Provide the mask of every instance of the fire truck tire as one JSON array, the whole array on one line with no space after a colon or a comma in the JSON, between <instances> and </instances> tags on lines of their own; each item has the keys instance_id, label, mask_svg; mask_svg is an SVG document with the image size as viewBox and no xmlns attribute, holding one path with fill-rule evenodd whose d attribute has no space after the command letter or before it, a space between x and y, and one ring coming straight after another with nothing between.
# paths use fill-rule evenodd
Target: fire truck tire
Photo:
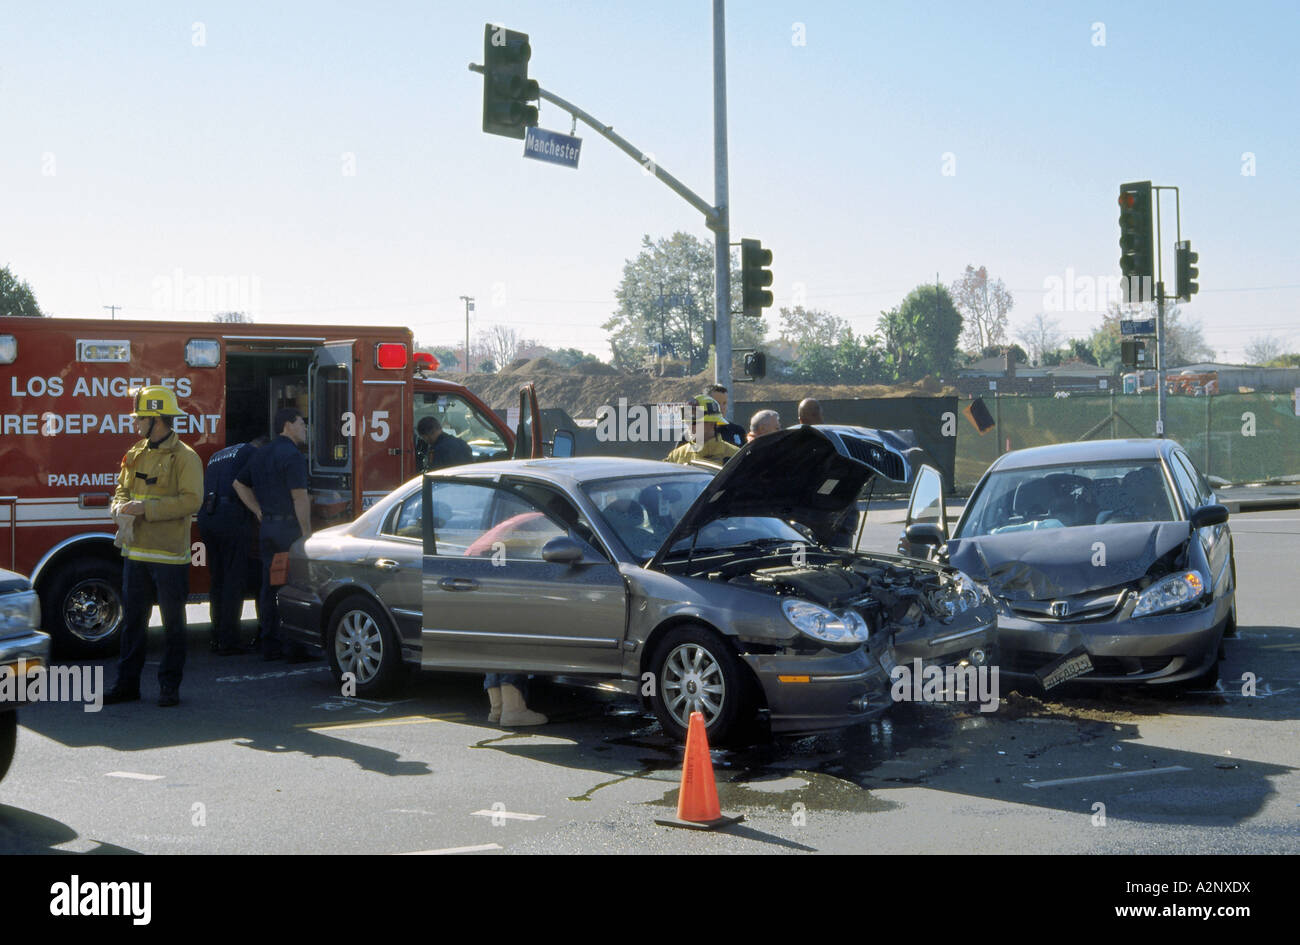
<instances>
[{"instance_id":1,"label":"fire truck tire","mask_svg":"<svg viewBox=\"0 0 1300 945\"><path fill-rule=\"evenodd\" d=\"M17 711L8 711L0 713L0 781L4 778L9 768L15 753L17 733Z\"/></svg>"},{"instance_id":2,"label":"fire truck tire","mask_svg":"<svg viewBox=\"0 0 1300 945\"><path fill-rule=\"evenodd\" d=\"M40 596L44 628L50 633L55 650L61 656L96 658L113 655L118 651L124 612L121 596L122 575L121 566L104 560L84 560L65 565L46 583Z\"/></svg>"},{"instance_id":3,"label":"fire truck tire","mask_svg":"<svg viewBox=\"0 0 1300 945\"><path fill-rule=\"evenodd\" d=\"M405 672L398 638L383 610L369 597L357 594L345 598L334 610L329 624L325 648L336 683L342 684L344 673L352 673L356 696L364 698L390 692L404 680Z\"/></svg>"}]
</instances>

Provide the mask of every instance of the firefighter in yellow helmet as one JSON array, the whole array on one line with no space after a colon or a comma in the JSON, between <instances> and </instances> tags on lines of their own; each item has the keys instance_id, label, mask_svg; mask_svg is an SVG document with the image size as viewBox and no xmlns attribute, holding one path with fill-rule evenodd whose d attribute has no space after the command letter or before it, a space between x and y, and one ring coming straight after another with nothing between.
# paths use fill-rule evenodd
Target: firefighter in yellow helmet
<instances>
[{"instance_id":1,"label":"firefighter in yellow helmet","mask_svg":"<svg viewBox=\"0 0 1300 945\"><path fill-rule=\"evenodd\" d=\"M717 437L717 426L727 422L717 401L707 395L698 395L693 400L692 408L688 412L688 440L671 451L667 457L666 461L688 465L695 459L702 459L722 463L739 451L737 447Z\"/></svg>"},{"instance_id":2,"label":"firefighter in yellow helmet","mask_svg":"<svg viewBox=\"0 0 1300 945\"><path fill-rule=\"evenodd\" d=\"M181 442L173 428L174 417L183 415L173 391L163 386L147 386L135 392L133 416L139 441L123 456L112 504L113 515L123 526L119 531L124 559L122 594L124 611L117 679L103 699L106 704L133 701L140 698L140 680L146 656L148 619L153 605L158 604L164 627L164 651L159 670L159 706L177 705L186 652L186 626L185 609L189 583L191 519L202 503L203 465L194 449Z\"/></svg>"}]
</instances>

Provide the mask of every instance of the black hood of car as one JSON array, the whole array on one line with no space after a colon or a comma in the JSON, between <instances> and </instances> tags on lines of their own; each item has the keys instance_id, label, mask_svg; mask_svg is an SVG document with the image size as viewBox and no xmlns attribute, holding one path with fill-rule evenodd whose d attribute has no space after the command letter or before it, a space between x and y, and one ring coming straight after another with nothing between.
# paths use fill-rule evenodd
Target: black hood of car
<instances>
[{"instance_id":1,"label":"black hood of car","mask_svg":"<svg viewBox=\"0 0 1300 945\"><path fill-rule=\"evenodd\" d=\"M1008 600L1053 600L1131 583L1146 575L1154 563L1188 541L1190 533L1188 522L1131 523L1017 532L948 541L948 563L988 586L993 595ZM1100 561L1104 552L1104 564L1093 565L1094 560Z\"/></svg>"},{"instance_id":2,"label":"black hood of car","mask_svg":"<svg viewBox=\"0 0 1300 945\"><path fill-rule=\"evenodd\" d=\"M906 430L900 433L850 426L802 425L756 438L731 457L680 519L649 565L658 566L670 547L712 522L725 517L750 516L773 517L807 526L822 542L831 540L835 524L856 501L863 487L878 474L903 483L912 474L907 456L915 447Z\"/></svg>"}]
</instances>

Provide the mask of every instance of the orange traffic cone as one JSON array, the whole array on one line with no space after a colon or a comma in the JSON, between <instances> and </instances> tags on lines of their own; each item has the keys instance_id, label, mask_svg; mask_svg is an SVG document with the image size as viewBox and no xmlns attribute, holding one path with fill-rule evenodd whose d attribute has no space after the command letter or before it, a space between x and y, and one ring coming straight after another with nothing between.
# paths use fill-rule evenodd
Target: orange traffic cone
<instances>
[{"instance_id":1,"label":"orange traffic cone","mask_svg":"<svg viewBox=\"0 0 1300 945\"><path fill-rule=\"evenodd\" d=\"M702 712L691 713L688 729L684 762L679 794L677 818L656 818L656 824L704 830L709 830L743 821L743 815L725 816L721 814Z\"/></svg>"}]
</instances>

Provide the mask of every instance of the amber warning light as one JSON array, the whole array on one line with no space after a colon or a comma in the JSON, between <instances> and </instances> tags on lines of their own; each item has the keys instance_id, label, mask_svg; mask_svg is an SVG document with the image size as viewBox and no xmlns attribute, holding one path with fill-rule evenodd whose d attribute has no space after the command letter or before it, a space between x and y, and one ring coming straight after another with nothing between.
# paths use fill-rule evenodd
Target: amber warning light
<instances>
[{"instance_id":1,"label":"amber warning light","mask_svg":"<svg viewBox=\"0 0 1300 945\"><path fill-rule=\"evenodd\" d=\"M439 363L437 359L433 354L426 352L418 352L413 355L414 366L416 370L435 371L439 370Z\"/></svg>"},{"instance_id":2,"label":"amber warning light","mask_svg":"<svg viewBox=\"0 0 1300 945\"><path fill-rule=\"evenodd\" d=\"M381 369L392 370L405 368L407 364L407 352L404 344L396 343L378 343L376 347L376 366Z\"/></svg>"}]
</instances>

